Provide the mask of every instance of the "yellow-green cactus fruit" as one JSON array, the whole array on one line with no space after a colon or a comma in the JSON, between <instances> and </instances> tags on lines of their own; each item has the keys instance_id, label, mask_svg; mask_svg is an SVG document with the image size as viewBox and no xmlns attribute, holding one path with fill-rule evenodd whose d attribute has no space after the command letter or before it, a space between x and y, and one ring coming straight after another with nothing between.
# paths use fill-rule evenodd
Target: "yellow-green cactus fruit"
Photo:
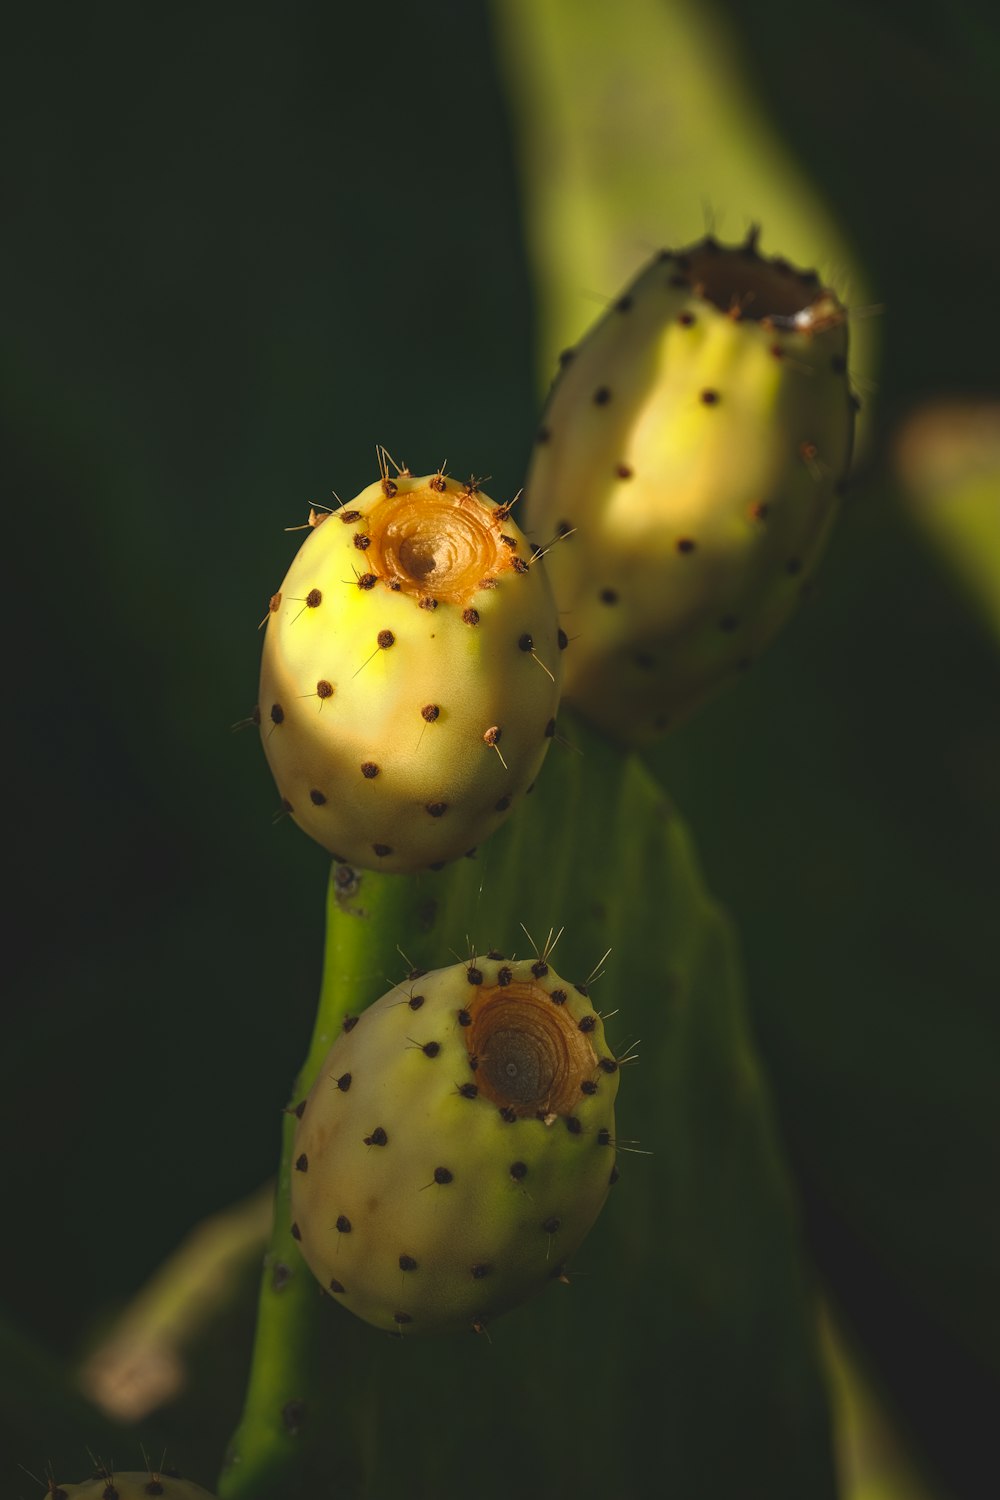
<instances>
[{"instance_id":1,"label":"yellow-green cactus fruit","mask_svg":"<svg viewBox=\"0 0 1000 1500\"><path fill-rule=\"evenodd\" d=\"M465 855L497 828L537 776L554 733L565 645L543 561L534 555L506 505L493 503L473 482L461 485L440 473L418 478L405 473L370 484L351 504L315 521L270 606L263 655L257 716L265 752L287 814L336 857L364 868L406 873Z\"/></svg>"},{"instance_id":2,"label":"yellow-green cactus fruit","mask_svg":"<svg viewBox=\"0 0 1000 1500\"><path fill-rule=\"evenodd\" d=\"M52 1480L46 1492L46 1500L148 1500L152 1497L160 1497L164 1500L215 1500L211 1493L194 1482L182 1479L171 1470L120 1473L101 1466L92 1478L76 1484L58 1484Z\"/></svg>"},{"instance_id":3,"label":"yellow-green cactus fruit","mask_svg":"<svg viewBox=\"0 0 1000 1500\"><path fill-rule=\"evenodd\" d=\"M710 237L678 253L661 252L564 358L542 417L527 476L523 524L536 545L551 546L547 561L563 625L571 641L563 696L622 744L642 745L674 725L750 664L790 616L824 547L848 475L856 404L847 377L848 320L842 303L815 275L759 254L754 231L741 246L723 247Z\"/></svg>"},{"instance_id":4,"label":"yellow-green cactus fruit","mask_svg":"<svg viewBox=\"0 0 1000 1500\"><path fill-rule=\"evenodd\" d=\"M544 960L513 962L494 956L428 972L395 988L345 1025L308 1097L299 1105L291 1193L293 1233L318 1281L345 1307L376 1327L401 1336L476 1329L557 1279L598 1216L615 1175L614 1108L620 1072L584 986L565 983Z\"/></svg>"}]
</instances>

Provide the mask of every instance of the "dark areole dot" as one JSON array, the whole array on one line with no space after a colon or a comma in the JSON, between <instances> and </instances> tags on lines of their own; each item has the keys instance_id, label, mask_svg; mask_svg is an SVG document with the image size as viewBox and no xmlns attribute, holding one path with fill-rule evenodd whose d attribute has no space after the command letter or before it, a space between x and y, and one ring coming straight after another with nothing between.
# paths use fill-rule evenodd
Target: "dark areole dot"
<instances>
[{"instance_id":1,"label":"dark areole dot","mask_svg":"<svg viewBox=\"0 0 1000 1500\"><path fill-rule=\"evenodd\" d=\"M556 533L559 538L566 538L574 529L571 523L565 520L560 520L557 524L556 529Z\"/></svg>"},{"instance_id":2,"label":"dark areole dot","mask_svg":"<svg viewBox=\"0 0 1000 1500\"><path fill-rule=\"evenodd\" d=\"M529 633L525 632L519 638L518 643L519 649L523 652L532 652L534 645L533 638Z\"/></svg>"},{"instance_id":3,"label":"dark areole dot","mask_svg":"<svg viewBox=\"0 0 1000 1500\"><path fill-rule=\"evenodd\" d=\"M599 1066L604 1073L612 1074L617 1071L618 1067L617 1060L611 1057L599 1058Z\"/></svg>"},{"instance_id":4,"label":"dark areole dot","mask_svg":"<svg viewBox=\"0 0 1000 1500\"><path fill-rule=\"evenodd\" d=\"M550 994L550 999L557 1005L561 1005L566 1003L567 997L566 991L560 988L553 990Z\"/></svg>"},{"instance_id":5,"label":"dark areole dot","mask_svg":"<svg viewBox=\"0 0 1000 1500\"><path fill-rule=\"evenodd\" d=\"M368 549L371 540L369 536L363 533L356 533L353 539L353 543L356 549L364 551Z\"/></svg>"},{"instance_id":6,"label":"dark areole dot","mask_svg":"<svg viewBox=\"0 0 1000 1500\"><path fill-rule=\"evenodd\" d=\"M467 982L473 985L480 985L483 981L483 975L481 971L472 964L467 967Z\"/></svg>"},{"instance_id":7,"label":"dark areole dot","mask_svg":"<svg viewBox=\"0 0 1000 1500\"><path fill-rule=\"evenodd\" d=\"M505 966L498 970L497 977L497 984L501 987L506 987L512 982L513 974L510 968Z\"/></svg>"},{"instance_id":8,"label":"dark areole dot","mask_svg":"<svg viewBox=\"0 0 1000 1500\"><path fill-rule=\"evenodd\" d=\"M620 297L615 304L615 308L619 313L624 313L630 310L633 305L633 298L627 294Z\"/></svg>"},{"instance_id":9,"label":"dark areole dot","mask_svg":"<svg viewBox=\"0 0 1000 1500\"><path fill-rule=\"evenodd\" d=\"M538 958L531 966L531 972L535 978L539 979L546 976L549 971L549 965L543 960Z\"/></svg>"},{"instance_id":10,"label":"dark areole dot","mask_svg":"<svg viewBox=\"0 0 1000 1500\"><path fill-rule=\"evenodd\" d=\"M342 1029L346 1032L350 1032L357 1024L359 1017L352 1015L348 1015L344 1017L342 1024Z\"/></svg>"},{"instance_id":11,"label":"dark areole dot","mask_svg":"<svg viewBox=\"0 0 1000 1500\"><path fill-rule=\"evenodd\" d=\"M419 607L426 610L431 611L436 610L438 606L438 600L431 596L424 596L419 601Z\"/></svg>"},{"instance_id":12,"label":"dark areole dot","mask_svg":"<svg viewBox=\"0 0 1000 1500\"><path fill-rule=\"evenodd\" d=\"M387 498L393 498L397 492L397 484L390 478L386 475L381 482L381 487L383 492Z\"/></svg>"},{"instance_id":13,"label":"dark areole dot","mask_svg":"<svg viewBox=\"0 0 1000 1500\"><path fill-rule=\"evenodd\" d=\"M297 1223L293 1222L291 1226L291 1236L298 1241L301 1241L301 1232Z\"/></svg>"},{"instance_id":14,"label":"dark areole dot","mask_svg":"<svg viewBox=\"0 0 1000 1500\"><path fill-rule=\"evenodd\" d=\"M374 843L372 846L373 852L380 858L393 854L393 847L383 843Z\"/></svg>"},{"instance_id":15,"label":"dark areole dot","mask_svg":"<svg viewBox=\"0 0 1000 1500\"><path fill-rule=\"evenodd\" d=\"M627 464L623 462L617 465L615 471L616 476L621 480L627 480L632 478L634 474L634 470Z\"/></svg>"},{"instance_id":16,"label":"dark areole dot","mask_svg":"<svg viewBox=\"0 0 1000 1500\"><path fill-rule=\"evenodd\" d=\"M307 1101L308 1100L304 1099L294 1108L294 1114L301 1120L305 1112Z\"/></svg>"},{"instance_id":17,"label":"dark areole dot","mask_svg":"<svg viewBox=\"0 0 1000 1500\"><path fill-rule=\"evenodd\" d=\"M544 738L550 738L554 737L556 729L556 720L553 718L547 722L544 732Z\"/></svg>"},{"instance_id":18,"label":"dark areole dot","mask_svg":"<svg viewBox=\"0 0 1000 1500\"><path fill-rule=\"evenodd\" d=\"M516 1113L512 1107L508 1106L501 1106L498 1111L501 1118L506 1123L514 1123L517 1118Z\"/></svg>"},{"instance_id":19,"label":"dark areole dot","mask_svg":"<svg viewBox=\"0 0 1000 1500\"><path fill-rule=\"evenodd\" d=\"M413 1316L403 1311L398 1311L393 1314L394 1321L399 1325L405 1325L413 1322Z\"/></svg>"},{"instance_id":20,"label":"dark areole dot","mask_svg":"<svg viewBox=\"0 0 1000 1500\"><path fill-rule=\"evenodd\" d=\"M522 575L529 571L529 564L523 559L518 556L514 556L511 565L515 572Z\"/></svg>"},{"instance_id":21,"label":"dark areole dot","mask_svg":"<svg viewBox=\"0 0 1000 1500\"><path fill-rule=\"evenodd\" d=\"M581 1122L577 1117L571 1116L566 1116L566 1125L570 1134L578 1134L582 1133L582 1126Z\"/></svg>"},{"instance_id":22,"label":"dark areole dot","mask_svg":"<svg viewBox=\"0 0 1000 1500\"><path fill-rule=\"evenodd\" d=\"M359 576L357 581L359 588L367 591L374 587L377 581L376 575L372 573L366 573Z\"/></svg>"},{"instance_id":23,"label":"dark areole dot","mask_svg":"<svg viewBox=\"0 0 1000 1500\"><path fill-rule=\"evenodd\" d=\"M417 1269L417 1262L415 1258L405 1253L399 1256L398 1263L401 1270L407 1272Z\"/></svg>"},{"instance_id":24,"label":"dark areole dot","mask_svg":"<svg viewBox=\"0 0 1000 1500\"><path fill-rule=\"evenodd\" d=\"M548 442L551 436L550 428L543 426L536 431L536 442L539 444L544 444Z\"/></svg>"},{"instance_id":25,"label":"dark areole dot","mask_svg":"<svg viewBox=\"0 0 1000 1500\"><path fill-rule=\"evenodd\" d=\"M500 812L506 811L511 805L512 798L508 795L505 795L499 799L495 805L495 811Z\"/></svg>"},{"instance_id":26,"label":"dark areole dot","mask_svg":"<svg viewBox=\"0 0 1000 1500\"><path fill-rule=\"evenodd\" d=\"M595 391L593 397L594 404L599 405L606 405L611 399L611 392L608 387L602 386Z\"/></svg>"},{"instance_id":27,"label":"dark areole dot","mask_svg":"<svg viewBox=\"0 0 1000 1500\"><path fill-rule=\"evenodd\" d=\"M440 1185L447 1185L453 1181L453 1174L447 1167L439 1166L434 1169L434 1182Z\"/></svg>"},{"instance_id":28,"label":"dark areole dot","mask_svg":"<svg viewBox=\"0 0 1000 1500\"><path fill-rule=\"evenodd\" d=\"M430 488L437 493L443 493L447 487L447 482L443 474L440 472L431 477L428 483Z\"/></svg>"},{"instance_id":29,"label":"dark areole dot","mask_svg":"<svg viewBox=\"0 0 1000 1500\"><path fill-rule=\"evenodd\" d=\"M569 643L567 633L559 626L557 633L557 637L558 645L560 650L565 650Z\"/></svg>"},{"instance_id":30,"label":"dark areole dot","mask_svg":"<svg viewBox=\"0 0 1000 1500\"><path fill-rule=\"evenodd\" d=\"M606 1127L602 1127L597 1134L597 1144L601 1146L607 1146L611 1144L611 1139L610 1130Z\"/></svg>"},{"instance_id":31,"label":"dark areole dot","mask_svg":"<svg viewBox=\"0 0 1000 1500\"><path fill-rule=\"evenodd\" d=\"M696 549L696 543L693 539L685 537L677 540L676 545L676 550L682 554L689 554Z\"/></svg>"},{"instance_id":32,"label":"dark areole dot","mask_svg":"<svg viewBox=\"0 0 1000 1500\"><path fill-rule=\"evenodd\" d=\"M309 608L315 608L319 606L322 601L322 592L317 588L313 588L307 595L305 600L306 604Z\"/></svg>"},{"instance_id":33,"label":"dark areole dot","mask_svg":"<svg viewBox=\"0 0 1000 1500\"><path fill-rule=\"evenodd\" d=\"M275 725L279 725L284 721L285 715L283 708L279 703L274 703L270 710L270 718Z\"/></svg>"},{"instance_id":34,"label":"dark areole dot","mask_svg":"<svg viewBox=\"0 0 1000 1500\"><path fill-rule=\"evenodd\" d=\"M480 619L480 614L476 609L469 607L464 610L462 616L463 622L471 626L479 625Z\"/></svg>"},{"instance_id":35,"label":"dark areole dot","mask_svg":"<svg viewBox=\"0 0 1000 1500\"><path fill-rule=\"evenodd\" d=\"M379 766L375 763L371 761L365 761L360 767L363 776L367 779L373 779L379 775Z\"/></svg>"},{"instance_id":36,"label":"dark areole dot","mask_svg":"<svg viewBox=\"0 0 1000 1500\"><path fill-rule=\"evenodd\" d=\"M328 680L321 680L317 682L316 692L319 699L326 699L332 696L334 691L333 685Z\"/></svg>"},{"instance_id":37,"label":"dark areole dot","mask_svg":"<svg viewBox=\"0 0 1000 1500\"><path fill-rule=\"evenodd\" d=\"M424 1003L425 997L421 993L410 997L408 1001L409 1008L414 1011L419 1010Z\"/></svg>"},{"instance_id":38,"label":"dark areole dot","mask_svg":"<svg viewBox=\"0 0 1000 1500\"><path fill-rule=\"evenodd\" d=\"M317 806L325 805L327 799L324 793L317 789L312 789L309 794L311 802Z\"/></svg>"},{"instance_id":39,"label":"dark areole dot","mask_svg":"<svg viewBox=\"0 0 1000 1500\"><path fill-rule=\"evenodd\" d=\"M478 1087L471 1082L467 1082L458 1086L458 1091L462 1097L469 1099L473 1099L477 1097L478 1093Z\"/></svg>"},{"instance_id":40,"label":"dark areole dot","mask_svg":"<svg viewBox=\"0 0 1000 1500\"><path fill-rule=\"evenodd\" d=\"M527 1174L528 1168L526 1164L522 1161L516 1161L509 1167L509 1174L514 1181L522 1181Z\"/></svg>"},{"instance_id":41,"label":"dark areole dot","mask_svg":"<svg viewBox=\"0 0 1000 1500\"><path fill-rule=\"evenodd\" d=\"M342 1092L347 1092L350 1088L352 1080L352 1073L346 1072L336 1079L338 1090Z\"/></svg>"},{"instance_id":42,"label":"dark areole dot","mask_svg":"<svg viewBox=\"0 0 1000 1500\"><path fill-rule=\"evenodd\" d=\"M422 1045L421 1049L425 1056L432 1059L438 1056L440 1049L440 1043L433 1040Z\"/></svg>"},{"instance_id":43,"label":"dark areole dot","mask_svg":"<svg viewBox=\"0 0 1000 1500\"><path fill-rule=\"evenodd\" d=\"M471 1026L472 1017L468 1010L463 1008L458 1010L457 1015L458 1022L460 1026L465 1027Z\"/></svg>"},{"instance_id":44,"label":"dark areole dot","mask_svg":"<svg viewBox=\"0 0 1000 1500\"><path fill-rule=\"evenodd\" d=\"M695 313L688 311L683 311L678 316L678 322L681 326L688 327L692 326L696 321ZM673 284L687 285L683 277L678 281L673 281Z\"/></svg>"},{"instance_id":45,"label":"dark areole dot","mask_svg":"<svg viewBox=\"0 0 1000 1500\"><path fill-rule=\"evenodd\" d=\"M329 1288L331 1292L341 1295L345 1293L345 1287L340 1281L332 1277L329 1283Z\"/></svg>"},{"instance_id":46,"label":"dark areole dot","mask_svg":"<svg viewBox=\"0 0 1000 1500\"><path fill-rule=\"evenodd\" d=\"M350 1233L352 1228L349 1218L345 1215L340 1215L337 1219L335 1225L338 1232L343 1233Z\"/></svg>"},{"instance_id":47,"label":"dark areole dot","mask_svg":"<svg viewBox=\"0 0 1000 1500\"><path fill-rule=\"evenodd\" d=\"M586 1015L578 1022L578 1029L584 1033L588 1033L594 1030L596 1026L596 1016L592 1015Z\"/></svg>"},{"instance_id":48,"label":"dark areole dot","mask_svg":"<svg viewBox=\"0 0 1000 1500\"><path fill-rule=\"evenodd\" d=\"M299 1155L294 1164L296 1171L305 1172L308 1170L308 1159L307 1154L303 1152Z\"/></svg>"},{"instance_id":49,"label":"dark areole dot","mask_svg":"<svg viewBox=\"0 0 1000 1500\"><path fill-rule=\"evenodd\" d=\"M770 348L769 353L775 358L781 359L785 356L785 351L780 344L773 344Z\"/></svg>"},{"instance_id":50,"label":"dark areole dot","mask_svg":"<svg viewBox=\"0 0 1000 1500\"><path fill-rule=\"evenodd\" d=\"M379 632L377 638L377 643L380 649L387 649L393 645L395 641L395 636L391 630L386 629Z\"/></svg>"},{"instance_id":51,"label":"dark areole dot","mask_svg":"<svg viewBox=\"0 0 1000 1500\"><path fill-rule=\"evenodd\" d=\"M436 818L440 818L447 811L448 805L445 801L426 804L425 809L429 815Z\"/></svg>"},{"instance_id":52,"label":"dark areole dot","mask_svg":"<svg viewBox=\"0 0 1000 1500\"><path fill-rule=\"evenodd\" d=\"M421 714L426 722L433 722L439 717L440 711L439 706L432 704L427 704L421 710Z\"/></svg>"},{"instance_id":53,"label":"dark areole dot","mask_svg":"<svg viewBox=\"0 0 1000 1500\"><path fill-rule=\"evenodd\" d=\"M576 351L572 348L568 348L561 351L558 357L560 365L566 365L574 356Z\"/></svg>"},{"instance_id":54,"label":"dark areole dot","mask_svg":"<svg viewBox=\"0 0 1000 1500\"><path fill-rule=\"evenodd\" d=\"M502 736L502 729L498 726L491 726L482 734L483 742L492 747L498 743Z\"/></svg>"},{"instance_id":55,"label":"dark areole dot","mask_svg":"<svg viewBox=\"0 0 1000 1500\"><path fill-rule=\"evenodd\" d=\"M584 1080L581 1084L581 1090L585 1095L592 1096L598 1092L598 1084L592 1080Z\"/></svg>"},{"instance_id":56,"label":"dark areole dot","mask_svg":"<svg viewBox=\"0 0 1000 1500\"><path fill-rule=\"evenodd\" d=\"M351 509L340 512L339 518L344 525L351 524L360 518L361 512L355 509Z\"/></svg>"},{"instance_id":57,"label":"dark areole dot","mask_svg":"<svg viewBox=\"0 0 1000 1500\"><path fill-rule=\"evenodd\" d=\"M369 1135L364 1138L364 1143L368 1146L384 1147L388 1141L387 1133L383 1127L379 1126Z\"/></svg>"},{"instance_id":58,"label":"dark areole dot","mask_svg":"<svg viewBox=\"0 0 1000 1500\"><path fill-rule=\"evenodd\" d=\"M609 1178L609 1184L614 1185L619 1179L620 1174L617 1166L613 1166Z\"/></svg>"},{"instance_id":59,"label":"dark areole dot","mask_svg":"<svg viewBox=\"0 0 1000 1500\"><path fill-rule=\"evenodd\" d=\"M612 588L606 588L600 591L599 597L602 603L609 605L613 605L617 603L619 598L617 591Z\"/></svg>"},{"instance_id":60,"label":"dark areole dot","mask_svg":"<svg viewBox=\"0 0 1000 1500\"><path fill-rule=\"evenodd\" d=\"M561 1219L557 1216L553 1215L543 1221L541 1227L546 1234L555 1234L559 1229L561 1225Z\"/></svg>"},{"instance_id":61,"label":"dark areole dot","mask_svg":"<svg viewBox=\"0 0 1000 1500\"><path fill-rule=\"evenodd\" d=\"M717 405L721 399L719 393L712 389L705 389L700 394L700 399L703 404L708 405Z\"/></svg>"},{"instance_id":62,"label":"dark areole dot","mask_svg":"<svg viewBox=\"0 0 1000 1500\"><path fill-rule=\"evenodd\" d=\"M477 1263L471 1267L471 1274L474 1279L481 1279L489 1275L493 1268L487 1263Z\"/></svg>"}]
</instances>

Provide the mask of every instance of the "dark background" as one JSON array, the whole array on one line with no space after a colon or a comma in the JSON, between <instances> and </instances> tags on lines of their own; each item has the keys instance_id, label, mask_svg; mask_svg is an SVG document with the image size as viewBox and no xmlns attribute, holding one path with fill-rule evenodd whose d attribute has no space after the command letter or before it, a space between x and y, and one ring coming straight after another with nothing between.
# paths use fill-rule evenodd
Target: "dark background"
<instances>
[{"instance_id":1,"label":"dark background","mask_svg":"<svg viewBox=\"0 0 1000 1500\"><path fill-rule=\"evenodd\" d=\"M74 1356L198 1219L255 1188L274 1168L278 1115L305 1044L319 972L326 856L273 817L276 798L255 736L230 730L254 705L260 620L310 506L370 483L378 442L419 471L489 474L494 495L518 489L537 415L533 303L506 97L482 3L366 11L301 3L260 11L51 5L8 19L0 66L5 116L2 381L7 575L6 973L0 1099L9 1228L0 1245L8 1321L59 1356ZM691 823L709 878L742 933L752 1011L819 1270L944 1495L988 1495L998 1376L998 1171L1000 658L952 575L911 521L891 477L895 427L924 396L996 394L996 267L1000 262L995 85L1000 33L990 5L791 8L766 0L751 15L725 6L760 97L850 233L886 306L875 434L810 607L750 675L650 757Z\"/></svg>"}]
</instances>

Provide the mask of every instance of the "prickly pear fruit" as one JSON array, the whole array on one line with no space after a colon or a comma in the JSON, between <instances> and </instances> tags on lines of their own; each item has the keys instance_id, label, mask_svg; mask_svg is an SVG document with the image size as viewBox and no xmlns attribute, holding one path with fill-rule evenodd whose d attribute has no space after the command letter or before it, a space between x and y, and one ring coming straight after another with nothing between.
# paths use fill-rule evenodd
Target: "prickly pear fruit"
<instances>
[{"instance_id":1,"label":"prickly pear fruit","mask_svg":"<svg viewBox=\"0 0 1000 1500\"><path fill-rule=\"evenodd\" d=\"M790 615L823 548L847 477L856 404L847 378L847 319L844 307L814 274L758 254L755 230L739 247L723 247L709 237L679 253L663 252L646 267L563 362L538 431L527 480L523 524L538 546L560 539L546 558L563 624L571 642L564 697L611 736L628 745L643 744L672 726L751 662Z\"/></svg>"},{"instance_id":2,"label":"prickly pear fruit","mask_svg":"<svg viewBox=\"0 0 1000 1500\"><path fill-rule=\"evenodd\" d=\"M90 1479L78 1484L57 1484L51 1481L46 1494L47 1500L147 1500L151 1497L161 1497L165 1500L214 1500L209 1492L194 1482L181 1479L170 1471L163 1472L153 1471L123 1473L100 1467Z\"/></svg>"},{"instance_id":3,"label":"prickly pear fruit","mask_svg":"<svg viewBox=\"0 0 1000 1500\"><path fill-rule=\"evenodd\" d=\"M523 1301L556 1277L593 1224L615 1176L614 1107L619 1067L605 1042L602 1022L582 987L563 982L544 959L506 962L493 956L424 973L398 986L347 1023L298 1113L291 1192L293 1232L314 1275L341 1303L374 1326L402 1336L482 1327L492 1316Z\"/></svg>"},{"instance_id":4,"label":"prickly pear fruit","mask_svg":"<svg viewBox=\"0 0 1000 1500\"><path fill-rule=\"evenodd\" d=\"M562 637L544 564L533 556L507 505L495 504L472 481L463 486L440 473L416 479L404 471L396 480L385 475L340 511L315 519L310 534L294 559L269 611L257 711L265 752L288 814L336 857L358 866L394 872L411 871L462 856L497 828L537 776L554 732L560 690Z\"/></svg>"}]
</instances>

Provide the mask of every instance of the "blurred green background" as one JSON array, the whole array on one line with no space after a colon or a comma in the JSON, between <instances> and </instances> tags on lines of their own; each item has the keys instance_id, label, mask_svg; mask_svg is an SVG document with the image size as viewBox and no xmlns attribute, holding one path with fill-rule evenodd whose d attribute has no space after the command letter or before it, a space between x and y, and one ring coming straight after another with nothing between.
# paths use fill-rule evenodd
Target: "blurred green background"
<instances>
[{"instance_id":1,"label":"blurred green background","mask_svg":"<svg viewBox=\"0 0 1000 1500\"><path fill-rule=\"evenodd\" d=\"M351 496L374 476L377 442L414 468L486 475L497 499L519 489L552 355L583 329L654 247L695 237L710 212L723 239L762 219L764 252L808 255L812 243L881 309L858 376L867 418L857 481L810 605L755 670L648 757L690 823L711 884L740 931L754 1021L819 1276L936 1495L962 1500L995 1494L993 1429L1000 1385L1000 1126L995 1075L1000 1048L1000 658L995 628L998 576L981 568L1000 527L995 405L972 449L978 535L975 578L946 538L954 466L896 459L929 402L996 402L997 150L1000 23L987 0L938 6L723 4L694 18L676 3L471 3L345 11L304 1L268 9L54 5L10 17L0 60L6 141L2 380L9 603L8 930L0 1105L8 1211L0 1268L9 1341L0 1434L3 1494L32 1493L18 1462L40 1469L54 1441L22 1400L25 1336L58 1361L74 1359L203 1216L253 1191L274 1168L280 1111L308 1034L319 974L326 856L273 816L276 798L254 735L230 730L254 705L260 620L311 505ZM217 1340L220 1369L202 1444L236 1420L249 1331L237 1323Z\"/></svg>"}]
</instances>

